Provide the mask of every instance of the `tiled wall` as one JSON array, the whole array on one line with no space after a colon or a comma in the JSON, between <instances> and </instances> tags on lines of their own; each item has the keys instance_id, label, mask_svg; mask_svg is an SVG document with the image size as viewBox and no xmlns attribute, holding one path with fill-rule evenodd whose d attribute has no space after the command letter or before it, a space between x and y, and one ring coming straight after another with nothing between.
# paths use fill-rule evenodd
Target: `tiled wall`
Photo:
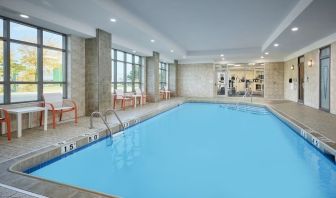
<instances>
[{"instance_id":1,"label":"tiled wall","mask_svg":"<svg viewBox=\"0 0 336 198\"><path fill-rule=\"evenodd\" d=\"M269 99L283 99L284 97L284 63L282 62L273 62L271 63L265 63L264 80L264 98Z\"/></svg>"},{"instance_id":2,"label":"tiled wall","mask_svg":"<svg viewBox=\"0 0 336 198\"><path fill-rule=\"evenodd\" d=\"M211 63L206 63L204 64L178 64L177 71L177 84L178 96L193 97L214 97L214 65Z\"/></svg>"},{"instance_id":3,"label":"tiled wall","mask_svg":"<svg viewBox=\"0 0 336 198\"><path fill-rule=\"evenodd\" d=\"M284 69L284 98L288 100L290 100L296 102L298 101L298 59L296 58L285 62ZM289 83L289 79L291 78L292 79L292 83ZM293 65L293 71L291 68Z\"/></svg>"},{"instance_id":4,"label":"tiled wall","mask_svg":"<svg viewBox=\"0 0 336 198\"><path fill-rule=\"evenodd\" d=\"M151 57L146 57L146 84L147 86L146 88L147 98L148 96L147 100L151 102L157 102L160 100L159 89L159 72L160 56L158 52L153 52L153 56Z\"/></svg>"},{"instance_id":5,"label":"tiled wall","mask_svg":"<svg viewBox=\"0 0 336 198\"><path fill-rule=\"evenodd\" d=\"M85 48L85 53L86 55L85 60L86 94L86 115L90 115L94 111L103 111L111 107L112 102L111 83L112 74L111 71L111 34L102 30L97 29L96 34L96 38L86 39Z\"/></svg>"},{"instance_id":6,"label":"tiled wall","mask_svg":"<svg viewBox=\"0 0 336 198\"><path fill-rule=\"evenodd\" d=\"M169 64L169 81L168 79L169 87L168 85L170 92L171 90L172 94L176 94L177 92L177 68L178 62L176 61L174 61L174 63Z\"/></svg>"},{"instance_id":7,"label":"tiled wall","mask_svg":"<svg viewBox=\"0 0 336 198\"><path fill-rule=\"evenodd\" d=\"M319 48L303 54L305 58L304 72L305 78L304 76L305 81L304 86L304 104L314 108L319 109L319 93L320 73L319 69L320 65L319 58ZM291 90L288 81L288 77L292 76L297 79L298 77L298 66L297 68L298 57L292 59L285 62L285 77L284 86L285 99L293 101L297 101L298 93L298 89ZM330 113L336 114L336 42L331 44L331 49L330 82ZM308 66L308 61L312 60L312 66ZM294 71L291 70L289 66L294 65Z\"/></svg>"}]
</instances>

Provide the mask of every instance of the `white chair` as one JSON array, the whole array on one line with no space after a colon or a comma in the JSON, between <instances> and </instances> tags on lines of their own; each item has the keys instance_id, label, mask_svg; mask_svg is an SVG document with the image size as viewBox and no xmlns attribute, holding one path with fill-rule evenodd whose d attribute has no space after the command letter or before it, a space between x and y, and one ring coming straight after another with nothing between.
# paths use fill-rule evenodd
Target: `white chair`
<instances>
[{"instance_id":1,"label":"white chair","mask_svg":"<svg viewBox=\"0 0 336 198\"><path fill-rule=\"evenodd\" d=\"M135 89L136 93L134 94L139 95L143 96L142 97L142 104L145 104L146 102L146 96L147 98L146 94L143 93L140 88L137 88Z\"/></svg>"},{"instance_id":2,"label":"white chair","mask_svg":"<svg viewBox=\"0 0 336 198\"><path fill-rule=\"evenodd\" d=\"M116 103L117 101L121 101L121 107L124 111L125 110L126 102L127 101L131 100L132 102L132 106L133 104L133 99L131 97L127 96L123 93L123 90L119 89L115 89L115 93L113 107L115 110Z\"/></svg>"},{"instance_id":3,"label":"white chair","mask_svg":"<svg viewBox=\"0 0 336 198\"><path fill-rule=\"evenodd\" d=\"M162 90L160 91L160 95L163 96L166 100L169 99L170 99L171 90L170 92L167 87L168 86L164 86Z\"/></svg>"},{"instance_id":4,"label":"white chair","mask_svg":"<svg viewBox=\"0 0 336 198\"><path fill-rule=\"evenodd\" d=\"M63 120L62 119L62 114L66 112L69 112L74 111L75 121L76 125L78 123L77 106L77 105L74 100L63 99L63 97L61 93L47 93L43 94L43 99L42 106L48 108L48 111L52 111L53 128L56 128L56 113L58 113L60 114L59 121ZM42 124L42 120L43 112L41 112L40 117L40 127Z\"/></svg>"}]
</instances>

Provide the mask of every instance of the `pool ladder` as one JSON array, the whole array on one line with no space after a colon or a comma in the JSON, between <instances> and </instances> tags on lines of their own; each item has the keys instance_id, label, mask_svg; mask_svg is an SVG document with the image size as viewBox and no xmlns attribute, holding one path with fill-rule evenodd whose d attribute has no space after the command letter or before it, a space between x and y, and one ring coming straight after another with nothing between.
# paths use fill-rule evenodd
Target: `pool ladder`
<instances>
[{"instance_id":1,"label":"pool ladder","mask_svg":"<svg viewBox=\"0 0 336 198\"><path fill-rule=\"evenodd\" d=\"M92 112L91 116L90 117L90 129L91 129L95 128L93 126L93 118L96 117L100 117L103 122L105 126L106 126L110 136L112 135L112 132L107 121L107 117L108 113L113 112L120 124L119 126L121 126L122 131L124 130L124 126L120 118L117 114L113 109L108 109L108 110L104 112L104 117L103 114L100 112Z\"/></svg>"}]
</instances>

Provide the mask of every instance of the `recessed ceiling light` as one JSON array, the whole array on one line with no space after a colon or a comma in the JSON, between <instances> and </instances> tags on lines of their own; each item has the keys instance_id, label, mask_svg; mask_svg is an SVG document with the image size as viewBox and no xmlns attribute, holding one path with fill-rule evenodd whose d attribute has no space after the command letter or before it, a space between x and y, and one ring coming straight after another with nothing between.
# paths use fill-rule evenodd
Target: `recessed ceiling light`
<instances>
[{"instance_id":1,"label":"recessed ceiling light","mask_svg":"<svg viewBox=\"0 0 336 198\"><path fill-rule=\"evenodd\" d=\"M269 55L269 52L265 52L265 55Z\"/></svg>"},{"instance_id":2,"label":"recessed ceiling light","mask_svg":"<svg viewBox=\"0 0 336 198\"><path fill-rule=\"evenodd\" d=\"M136 50L131 51L134 53L136 53Z\"/></svg>"},{"instance_id":3,"label":"recessed ceiling light","mask_svg":"<svg viewBox=\"0 0 336 198\"><path fill-rule=\"evenodd\" d=\"M264 57L262 56L259 58L264 59Z\"/></svg>"},{"instance_id":4,"label":"recessed ceiling light","mask_svg":"<svg viewBox=\"0 0 336 198\"><path fill-rule=\"evenodd\" d=\"M169 51L172 53L175 51L172 49Z\"/></svg>"},{"instance_id":5,"label":"recessed ceiling light","mask_svg":"<svg viewBox=\"0 0 336 198\"><path fill-rule=\"evenodd\" d=\"M226 58L222 58L223 62L225 59Z\"/></svg>"},{"instance_id":6,"label":"recessed ceiling light","mask_svg":"<svg viewBox=\"0 0 336 198\"><path fill-rule=\"evenodd\" d=\"M185 57L187 56L183 56L183 59L187 58Z\"/></svg>"},{"instance_id":7,"label":"recessed ceiling light","mask_svg":"<svg viewBox=\"0 0 336 198\"><path fill-rule=\"evenodd\" d=\"M222 57L224 57L224 54L219 55Z\"/></svg>"},{"instance_id":8,"label":"recessed ceiling light","mask_svg":"<svg viewBox=\"0 0 336 198\"><path fill-rule=\"evenodd\" d=\"M117 21L115 18L111 18L110 21L114 23Z\"/></svg>"},{"instance_id":9,"label":"recessed ceiling light","mask_svg":"<svg viewBox=\"0 0 336 198\"><path fill-rule=\"evenodd\" d=\"M277 43L276 43L272 46L277 47L280 45Z\"/></svg>"},{"instance_id":10,"label":"recessed ceiling light","mask_svg":"<svg viewBox=\"0 0 336 198\"><path fill-rule=\"evenodd\" d=\"M292 29L290 30L294 32L299 30L299 28L297 27L292 27L294 28L290 28Z\"/></svg>"},{"instance_id":11,"label":"recessed ceiling light","mask_svg":"<svg viewBox=\"0 0 336 198\"><path fill-rule=\"evenodd\" d=\"M229 66L234 66L234 64L226 64Z\"/></svg>"},{"instance_id":12,"label":"recessed ceiling light","mask_svg":"<svg viewBox=\"0 0 336 198\"><path fill-rule=\"evenodd\" d=\"M150 42L154 43L156 41L153 39L151 39Z\"/></svg>"},{"instance_id":13,"label":"recessed ceiling light","mask_svg":"<svg viewBox=\"0 0 336 198\"><path fill-rule=\"evenodd\" d=\"M234 66L238 67L242 65L237 64L235 65Z\"/></svg>"},{"instance_id":14,"label":"recessed ceiling light","mask_svg":"<svg viewBox=\"0 0 336 198\"><path fill-rule=\"evenodd\" d=\"M20 14L20 17L25 18L29 18L29 16L24 14Z\"/></svg>"}]
</instances>

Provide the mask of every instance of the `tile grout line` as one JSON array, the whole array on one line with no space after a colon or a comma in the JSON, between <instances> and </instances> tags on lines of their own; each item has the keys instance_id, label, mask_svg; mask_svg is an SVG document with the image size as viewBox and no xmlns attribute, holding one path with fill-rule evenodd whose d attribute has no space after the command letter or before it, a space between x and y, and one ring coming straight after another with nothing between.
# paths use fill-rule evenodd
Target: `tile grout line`
<instances>
[{"instance_id":1,"label":"tile grout line","mask_svg":"<svg viewBox=\"0 0 336 198\"><path fill-rule=\"evenodd\" d=\"M16 192L17 192L27 195L32 196L38 198L48 198L48 197L41 195L37 194L27 191L14 187L10 186L0 183L0 187L1 187L12 190Z\"/></svg>"}]
</instances>

